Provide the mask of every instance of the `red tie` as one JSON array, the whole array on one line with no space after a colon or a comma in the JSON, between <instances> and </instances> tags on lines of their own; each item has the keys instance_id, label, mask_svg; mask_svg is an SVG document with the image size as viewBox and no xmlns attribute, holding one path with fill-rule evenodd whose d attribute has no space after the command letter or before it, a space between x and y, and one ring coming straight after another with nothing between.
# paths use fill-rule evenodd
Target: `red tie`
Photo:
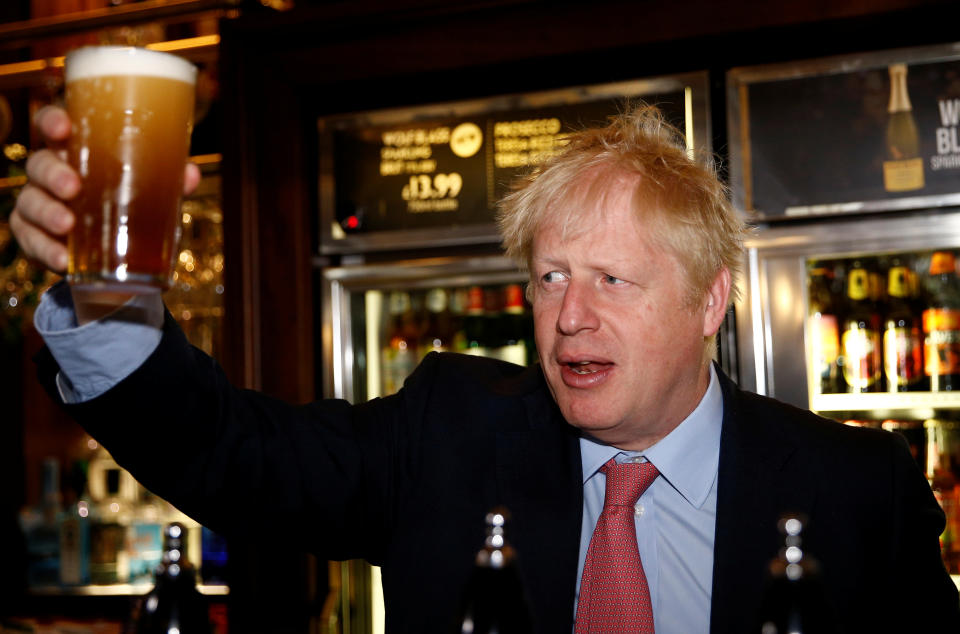
<instances>
[{"instance_id":1,"label":"red tie","mask_svg":"<svg viewBox=\"0 0 960 634\"><path fill-rule=\"evenodd\" d=\"M606 475L605 501L587 552L582 579L576 619L575 634L639 633L654 634L653 614L648 585L638 551L634 518L634 504L660 473L650 462L619 464L612 459L599 470Z\"/></svg>"}]
</instances>

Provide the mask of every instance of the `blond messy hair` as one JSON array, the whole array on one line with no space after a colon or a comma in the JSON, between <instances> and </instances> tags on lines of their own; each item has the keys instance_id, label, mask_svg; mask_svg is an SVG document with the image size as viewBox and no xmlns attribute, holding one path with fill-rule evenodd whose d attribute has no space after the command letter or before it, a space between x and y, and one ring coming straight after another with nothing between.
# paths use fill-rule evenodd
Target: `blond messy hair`
<instances>
[{"instance_id":1,"label":"blond messy hair","mask_svg":"<svg viewBox=\"0 0 960 634\"><path fill-rule=\"evenodd\" d=\"M497 220L506 253L529 267L534 237L544 223L557 221L567 236L586 227L598 209L602 210L605 193L613 186L632 187L633 209L658 246L676 258L686 273L688 303L690 307L698 305L720 271L727 267L732 277L731 302L739 296L738 284L742 271L743 242L749 230L731 205L726 187L718 179L712 158L708 156L699 161L690 156L682 134L665 120L658 108L642 104L613 118L607 127L577 131L570 134L561 152L515 182L511 192L500 201Z\"/></svg>"}]
</instances>

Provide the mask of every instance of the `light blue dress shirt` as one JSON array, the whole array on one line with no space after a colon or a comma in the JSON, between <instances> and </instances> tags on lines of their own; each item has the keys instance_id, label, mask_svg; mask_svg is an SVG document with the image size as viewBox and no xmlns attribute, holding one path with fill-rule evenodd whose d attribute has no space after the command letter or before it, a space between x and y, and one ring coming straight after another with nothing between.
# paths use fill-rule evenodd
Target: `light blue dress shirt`
<instances>
[{"instance_id":1,"label":"light blue dress shirt","mask_svg":"<svg viewBox=\"0 0 960 634\"><path fill-rule=\"evenodd\" d=\"M710 384L698 407L670 434L644 452L626 452L581 437L584 503L577 581L577 597L587 549L602 507L605 494L605 476L597 470L613 456L620 462L638 459L652 462L661 474L640 498L635 516L638 546L650 590L657 634L696 634L709 632L719 449L723 404L716 372L711 368ZM164 307L159 294L138 296L107 317L78 327L68 286L59 283L44 295L35 315L35 325L62 369L56 381L65 402L84 402L105 392L128 376L148 358L160 341Z\"/></svg>"},{"instance_id":2,"label":"light blue dress shirt","mask_svg":"<svg viewBox=\"0 0 960 634\"><path fill-rule=\"evenodd\" d=\"M34 315L34 325L61 368L56 380L61 397L67 403L84 402L104 393L138 368L156 348L161 339L164 311L160 293L138 295L103 319L78 326L68 284L60 282L45 293Z\"/></svg>"},{"instance_id":3,"label":"light blue dress shirt","mask_svg":"<svg viewBox=\"0 0 960 634\"><path fill-rule=\"evenodd\" d=\"M723 400L715 370L711 367L710 384L697 408L667 436L643 452L626 452L582 437L580 441L584 488L584 502L577 587L577 597L588 545L603 507L606 478L598 469L612 457L621 462L649 460L661 474L639 499L634 514L639 552L650 591L655 631L659 634L696 634L709 632L717 493L717 481Z\"/></svg>"}]
</instances>

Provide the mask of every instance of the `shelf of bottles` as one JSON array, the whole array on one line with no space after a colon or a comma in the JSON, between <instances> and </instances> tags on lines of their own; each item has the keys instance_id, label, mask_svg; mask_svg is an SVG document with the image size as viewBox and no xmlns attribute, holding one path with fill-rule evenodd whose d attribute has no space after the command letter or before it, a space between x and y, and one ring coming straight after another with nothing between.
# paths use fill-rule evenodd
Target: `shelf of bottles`
<instances>
[{"instance_id":1,"label":"shelf of bottles","mask_svg":"<svg viewBox=\"0 0 960 634\"><path fill-rule=\"evenodd\" d=\"M949 572L960 585L960 368L960 252L946 249L876 254L872 256L807 260L807 298L806 350L811 409L848 424L883 429L903 435L948 518L941 540L941 552Z\"/></svg>"},{"instance_id":2,"label":"shelf of bottles","mask_svg":"<svg viewBox=\"0 0 960 634\"><path fill-rule=\"evenodd\" d=\"M363 294L368 327L366 389L368 397L396 392L423 357L432 352L448 351L497 358L520 365L529 365L536 361L531 312L521 283L508 283L415 289L370 289Z\"/></svg>"}]
</instances>

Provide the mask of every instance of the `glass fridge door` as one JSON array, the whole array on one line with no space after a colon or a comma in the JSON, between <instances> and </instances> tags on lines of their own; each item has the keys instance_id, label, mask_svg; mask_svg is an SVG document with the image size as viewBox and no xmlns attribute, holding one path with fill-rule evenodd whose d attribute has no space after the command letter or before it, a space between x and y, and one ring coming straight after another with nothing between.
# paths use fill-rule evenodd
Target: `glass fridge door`
<instances>
[{"instance_id":1,"label":"glass fridge door","mask_svg":"<svg viewBox=\"0 0 960 634\"><path fill-rule=\"evenodd\" d=\"M902 434L946 513L948 522L940 542L946 566L960 586L960 315L960 213L931 211L926 214L762 229L748 247L748 273L743 301L737 306L741 346L741 367L754 369L740 373L743 386L811 410L845 424L880 428Z\"/></svg>"},{"instance_id":2,"label":"glass fridge door","mask_svg":"<svg viewBox=\"0 0 960 634\"><path fill-rule=\"evenodd\" d=\"M436 258L330 268L324 271L323 341L325 361L324 373L325 395L361 402L397 391L422 358L431 351L448 351L494 357L526 366L536 360L530 309L525 297L526 275L508 258L492 255L472 258Z\"/></svg>"}]
</instances>

